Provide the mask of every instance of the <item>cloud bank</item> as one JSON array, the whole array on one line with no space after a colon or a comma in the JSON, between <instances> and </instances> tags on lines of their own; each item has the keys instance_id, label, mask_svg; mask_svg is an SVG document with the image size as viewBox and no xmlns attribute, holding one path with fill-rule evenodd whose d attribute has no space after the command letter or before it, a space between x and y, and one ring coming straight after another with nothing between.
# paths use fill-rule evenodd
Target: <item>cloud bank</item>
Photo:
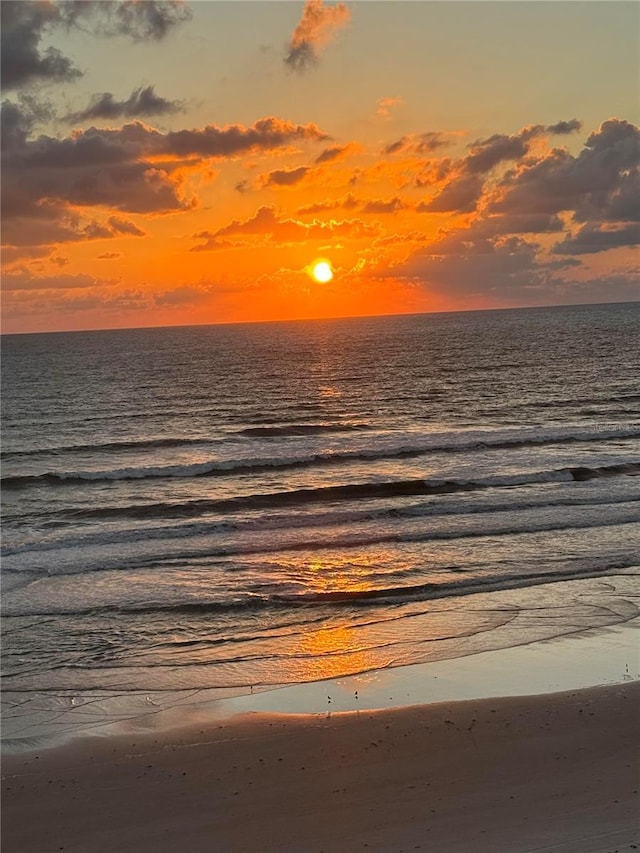
<instances>
[{"instance_id":1,"label":"cloud bank","mask_svg":"<svg viewBox=\"0 0 640 853\"><path fill-rule=\"evenodd\" d=\"M137 120L117 128L90 128L74 131L70 137L58 138L42 135L32 139L30 134L36 120L31 103L23 100L3 103L2 142L3 180L1 190L4 222L3 239L7 245L42 245L79 240L105 238L117 233L140 236L137 225L123 226L113 216L105 223L83 221L77 208L107 207L114 211L143 214L154 214L191 209L198 201L186 192L181 168L186 164L192 168L206 161L274 151L300 141L324 141L328 137L314 124L303 125L274 117L261 118L252 125L208 126L163 133ZM287 182L286 172L279 182Z\"/></svg>"}]
</instances>

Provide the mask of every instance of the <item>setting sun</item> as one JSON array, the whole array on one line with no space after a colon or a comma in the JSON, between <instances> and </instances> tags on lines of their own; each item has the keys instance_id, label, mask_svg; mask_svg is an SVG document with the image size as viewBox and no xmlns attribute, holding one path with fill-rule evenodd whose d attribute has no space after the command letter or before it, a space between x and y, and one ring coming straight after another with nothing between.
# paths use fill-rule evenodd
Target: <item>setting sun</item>
<instances>
[{"instance_id":1,"label":"setting sun","mask_svg":"<svg viewBox=\"0 0 640 853\"><path fill-rule=\"evenodd\" d=\"M315 280L321 283L325 283L331 281L333 277L333 271L329 261L322 260L314 263L312 269L312 275Z\"/></svg>"}]
</instances>

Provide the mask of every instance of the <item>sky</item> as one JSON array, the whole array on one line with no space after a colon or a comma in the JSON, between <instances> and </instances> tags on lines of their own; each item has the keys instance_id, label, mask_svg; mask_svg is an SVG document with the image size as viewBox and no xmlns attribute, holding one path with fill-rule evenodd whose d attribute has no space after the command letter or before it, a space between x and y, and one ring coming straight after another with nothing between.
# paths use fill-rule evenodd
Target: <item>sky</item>
<instances>
[{"instance_id":1,"label":"sky","mask_svg":"<svg viewBox=\"0 0 640 853\"><path fill-rule=\"evenodd\" d=\"M409 0L340 2L167 0L2 0L2 329L3 333L278 320L627 301L640 299L637 246L640 241L639 4L614 0Z\"/></svg>"}]
</instances>

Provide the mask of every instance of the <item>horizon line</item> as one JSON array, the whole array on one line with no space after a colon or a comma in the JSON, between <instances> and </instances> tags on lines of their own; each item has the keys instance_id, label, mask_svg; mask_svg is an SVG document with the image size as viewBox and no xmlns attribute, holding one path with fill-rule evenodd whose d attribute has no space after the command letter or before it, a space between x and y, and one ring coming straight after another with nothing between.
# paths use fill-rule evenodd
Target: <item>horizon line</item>
<instances>
[{"instance_id":1,"label":"horizon line","mask_svg":"<svg viewBox=\"0 0 640 853\"><path fill-rule=\"evenodd\" d=\"M638 299L608 302L566 303L543 305L509 306L486 308L472 308L435 311L397 312L381 314L365 314L299 318L283 318L264 320L245 320L183 324L169 324L142 326L120 326L79 329L56 329L19 332L5 332L0 329L0 338L34 335L57 334L82 334L96 332L132 331L145 330L178 329L230 326L265 325L278 324L332 322L348 320L400 317L436 316L452 314L487 313L506 311L525 311L591 307L596 306L631 305L640 305L640 295Z\"/></svg>"}]
</instances>

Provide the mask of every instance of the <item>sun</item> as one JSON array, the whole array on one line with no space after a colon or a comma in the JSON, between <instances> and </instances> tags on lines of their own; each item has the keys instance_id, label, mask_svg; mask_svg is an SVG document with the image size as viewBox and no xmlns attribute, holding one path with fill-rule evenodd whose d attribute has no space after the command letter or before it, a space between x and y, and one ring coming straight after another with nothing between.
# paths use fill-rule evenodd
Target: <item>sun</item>
<instances>
[{"instance_id":1,"label":"sun","mask_svg":"<svg viewBox=\"0 0 640 853\"><path fill-rule=\"evenodd\" d=\"M313 263L311 271L312 276L317 282L326 283L332 280L333 276L333 271L330 263L325 260L319 260Z\"/></svg>"}]
</instances>

